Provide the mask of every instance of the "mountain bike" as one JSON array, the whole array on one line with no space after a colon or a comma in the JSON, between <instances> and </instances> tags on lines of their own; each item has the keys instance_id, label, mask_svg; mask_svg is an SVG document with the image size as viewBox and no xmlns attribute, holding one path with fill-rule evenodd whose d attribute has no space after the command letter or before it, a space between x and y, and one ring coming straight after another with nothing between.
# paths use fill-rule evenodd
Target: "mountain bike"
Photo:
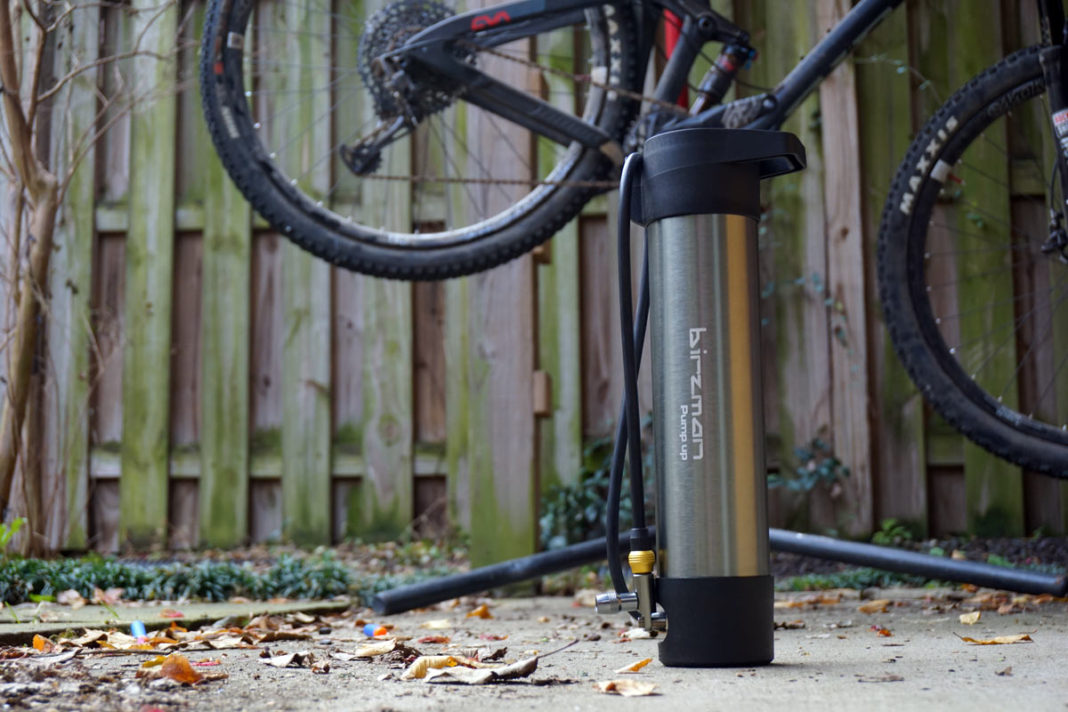
<instances>
[{"instance_id":1,"label":"mountain bike","mask_svg":"<svg viewBox=\"0 0 1068 712\"><path fill-rule=\"evenodd\" d=\"M903 0L860 0L774 89L723 103L740 69L755 57L748 33L698 0L523 0L456 13L436 0L396 0L365 11L365 4L309 0L211 0L201 52L203 107L212 138L226 170L257 211L280 233L321 258L348 269L398 279L442 279L484 270L520 255L552 236L594 196L616 187L623 158L656 132L693 127L776 129L853 47ZM1068 477L1068 377L1059 374L1068 356L1068 332L1055 317L1067 296L1068 234L1063 227L1065 162L1056 148L1068 130L1060 71L1064 16L1060 1L1040 0L1042 42L1004 58L958 90L918 133L893 181L881 222L878 249L879 292L893 343L924 395L950 423L984 447L1031 470ZM990 198L1008 201L1007 181L984 170L990 154L1012 153L1014 192L1025 191L1050 216L1029 232L994 219ZM662 15L678 30L680 39L652 88L646 89L646 74ZM703 56L712 61L687 108L677 103L694 62ZM1021 294L982 289L992 274L1005 270L1028 284ZM945 286L973 286L968 304L958 304ZM1013 353L1014 368L988 368L999 353ZM1017 393L1020 377L1039 380L1026 400ZM721 46L713 61L703 53L710 42Z\"/></svg>"}]
</instances>

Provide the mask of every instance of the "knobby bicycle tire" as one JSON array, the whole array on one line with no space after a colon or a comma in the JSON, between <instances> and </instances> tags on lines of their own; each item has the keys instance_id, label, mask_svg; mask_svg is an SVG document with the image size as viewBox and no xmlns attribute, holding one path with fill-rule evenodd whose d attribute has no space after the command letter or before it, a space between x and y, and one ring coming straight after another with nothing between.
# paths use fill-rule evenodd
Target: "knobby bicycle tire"
<instances>
[{"instance_id":1,"label":"knobby bicycle tire","mask_svg":"<svg viewBox=\"0 0 1068 712\"><path fill-rule=\"evenodd\" d=\"M934 409L965 436L994 454L1034 471L1058 477L1068 477L1068 368L1068 266L1060 253L1042 252L1049 235L1047 224L1053 181L1048 105L1036 46L1007 57L960 88L918 133L895 176L883 213L877 247L879 293L891 339L911 378Z\"/></svg>"},{"instance_id":2,"label":"knobby bicycle tire","mask_svg":"<svg viewBox=\"0 0 1068 712\"><path fill-rule=\"evenodd\" d=\"M606 155L575 143L563 148L541 137L521 134L499 117L463 104L462 98L428 87L417 92L432 107L421 124L372 175L361 177L347 171L337 147L363 132L382 102L389 102L388 92L356 73L374 74L375 64L360 57L367 44L379 52L394 46L377 37L393 31L398 42L413 34L413 17L432 24L448 11L434 0L397 0L379 11L374 32L362 32L361 18L343 16L342 6L326 3L319 14L312 14L318 0L297 0L294 6L267 2L253 13L253 0L212 0L207 11L200 63L203 114L217 152L228 174L256 211L280 233L308 251L336 265L370 275L401 279L440 279L473 273L512 259L548 239L618 175L618 169ZM533 56L549 67L536 73L524 48L509 60L509 46L495 47L483 65L527 67L533 91L575 104L576 113L619 141L637 113L638 103L631 98L640 84L637 51L637 28L632 13L610 4L586 11L587 25L571 28L577 34L567 51L580 55L577 68L595 81L559 89L552 84L562 75L556 48ZM474 122L486 132L504 135L487 160L467 146ZM356 115L365 127L346 126ZM426 168L434 163L440 176Z\"/></svg>"}]
</instances>

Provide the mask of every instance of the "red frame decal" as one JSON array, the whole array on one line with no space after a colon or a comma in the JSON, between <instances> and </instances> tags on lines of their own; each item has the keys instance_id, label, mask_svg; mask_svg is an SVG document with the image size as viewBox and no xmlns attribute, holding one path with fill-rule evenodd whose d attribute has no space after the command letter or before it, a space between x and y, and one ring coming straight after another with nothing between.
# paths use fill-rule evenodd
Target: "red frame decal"
<instances>
[{"instance_id":1,"label":"red frame decal","mask_svg":"<svg viewBox=\"0 0 1068 712\"><path fill-rule=\"evenodd\" d=\"M491 16L488 14L479 15L473 18L471 22L471 29L475 31L495 26L502 23L506 23L512 21L509 15L506 11L502 10Z\"/></svg>"}]
</instances>

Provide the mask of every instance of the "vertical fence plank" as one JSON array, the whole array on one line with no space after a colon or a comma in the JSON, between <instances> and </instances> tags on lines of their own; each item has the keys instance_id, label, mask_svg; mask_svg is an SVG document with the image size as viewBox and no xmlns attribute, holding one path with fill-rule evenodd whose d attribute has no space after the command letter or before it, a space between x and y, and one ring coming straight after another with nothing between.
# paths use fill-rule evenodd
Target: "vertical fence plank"
<instances>
[{"instance_id":1,"label":"vertical fence plank","mask_svg":"<svg viewBox=\"0 0 1068 712\"><path fill-rule=\"evenodd\" d=\"M469 281L468 342L468 461L470 469L471 561L479 565L531 553L535 547L537 492L532 391L535 346L532 340L535 328L533 266L529 254L489 271L472 276ZM466 124L468 144L477 155L468 158L500 177L533 178L533 156L527 132L496 122L483 111L469 109ZM498 185L472 185L477 203L491 210L503 210L518 197L514 188ZM529 79L526 66L488 58L496 77L514 86L526 86ZM531 49L523 42L501 47L504 52L517 52L522 56Z\"/></svg>"},{"instance_id":2,"label":"vertical fence plank","mask_svg":"<svg viewBox=\"0 0 1068 712\"><path fill-rule=\"evenodd\" d=\"M850 516L844 526L851 536L871 534L873 526L873 495L868 376L867 366L868 352L864 236L861 205L863 183L856 149L860 146L855 72L852 60L846 60L820 84L821 124L826 169L825 186L828 298L832 301L833 327L830 341L832 372L832 400L835 451L851 472L844 485ZM828 30L849 11L851 5L843 0L821 0L817 11L821 30Z\"/></svg>"},{"instance_id":3,"label":"vertical fence plank","mask_svg":"<svg viewBox=\"0 0 1068 712\"><path fill-rule=\"evenodd\" d=\"M413 359L412 353L413 323L411 284L380 279L366 279L363 284L363 316L366 327L363 345L363 395L364 411L362 452L365 464L365 473L361 489L362 506L360 529L365 535L375 538L395 538L411 523L413 512ZM411 186L407 181L365 181L360 217L368 224L408 232L412 225ZM386 175L404 175L411 171L413 155L411 139L396 142L385 152L382 170ZM373 106L360 107L368 119L373 115ZM374 3L367 8L368 15L382 3Z\"/></svg>"},{"instance_id":4,"label":"vertical fence plank","mask_svg":"<svg viewBox=\"0 0 1068 712\"><path fill-rule=\"evenodd\" d=\"M131 119L129 222L126 251L126 337L124 347L122 469L127 476L120 478L120 543L140 548L165 544L168 488L168 433L171 326L176 114L174 62L168 57L173 51L178 13L176 5L159 12L148 0L134 0L133 37L143 36L143 49L159 55L139 57L132 62L132 76L137 76L136 90L151 106L135 112Z\"/></svg>"},{"instance_id":5,"label":"vertical fence plank","mask_svg":"<svg viewBox=\"0 0 1068 712\"><path fill-rule=\"evenodd\" d=\"M470 278L453 279L445 283L445 348L446 370L445 398L446 406L446 470L450 520L463 530L470 531L472 526L470 441L469 421L471 410L467 356L470 350L470 336L468 331Z\"/></svg>"},{"instance_id":6,"label":"vertical fence plank","mask_svg":"<svg viewBox=\"0 0 1068 712\"><path fill-rule=\"evenodd\" d=\"M894 352L878 306L875 264L875 247L882 207L894 172L910 141L910 83L906 7L901 7L888 17L859 47L856 53L856 88L860 115L861 181L866 253L865 274L868 298L868 361L871 365L872 431L875 519L894 518L906 524L918 535L926 534L928 518L923 426L923 401Z\"/></svg>"},{"instance_id":7,"label":"vertical fence plank","mask_svg":"<svg viewBox=\"0 0 1068 712\"><path fill-rule=\"evenodd\" d=\"M297 544L321 544L331 541L330 512L330 266L287 241L283 248L282 283L283 302L282 391L282 460L283 536ZM271 80L277 84L279 106L269 116L276 122L268 129L281 139L273 143L282 147L277 160L308 195L326 196L329 191L329 164L314 165L314 157L325 155L330 146L329 91L315 91L313 100L291 105L297 88L320 88L330 86L330 45L318 38L331 36L330 16L314 7L273 4L268 8L271 38L292 62L285 64Z\"/></svg>"},{"instance_id":8,"label":"vertical fence plank","mask_svg":"<svg viewBox=\"0 0 1068 712\"><path fill-rule=\"evenodd\" d=\"M548 257L547 263L539 263L536 270L537 306L537 368L548 373L550 384L550 415L538 422L540 482L542 492L555 483L575 483L578 479L582 456L582 431L581 348L580 343L581 301L579 297L579 222L577 218L560 230L544 249ZM572 32L560 31L545 39L547 46L537 46L538 59L563 72L575 72L574 36ZM543 76L545 99L564 110L574 112L577 104L573 83L546 72ZM541 138L538 145L539 176L547 173L563 151L563 147Z\"/></svg>"},{"instance_id":9,"label":"vertical fence plank","mask_svg":"<svg viewBox=\"0 0 1068 712\"><path fill-rule=\"evenodd\" d=\"M85 549L88 545L88 490L90 367L90 304L92 281L96 143L87 140L95 124L97 86L94 71L81 74L58 96L52 116L64 128L55 132L54 164L61 175L74 167L56 231L56 250L52 257L50 281L51 311L49 322L48 345L53 382L46 390L46 469L62 476L65 487L59 492L61 507L56 514L61 531L52 544L67 549ZM70 25L60 30L62 39L58 75L90 64L98 58L100 8L93 4L75 10Z\"/></svg>"},{"instance_id":10,"label":"vertical fence plank","mask_svg":"<svg viewBox=\"0 0 1068 712\"><path fill-rule=\"evenodd\" d=\"M622 394L620 342L618 308L618 288L615 277L616 241L611 234L609 220L601 216L590 216L580 219L580 260L581 270L580 298L581 308L581 388L583 407L582 423L583 433L587 438L606 436L613 432Z\"/></svg>"},{"instance_id":11,"label":"vertical fence plank","mask_svg":"<svg viewBox=\"0 0 1068 712\"><path fill-rule=\"evenodd\" d=\"M765 393L765 412L775 411L779 430L768 437L768 462L788 472L795 466L793 448L819 438L832 444L835 425L832 421L827 296L824 201L818 97L814 95L801 104L783 128L796 134L807 147L808 166L804 172L770 181L765 188L767 211L762 226L760 258L766 281L762 284L763 310L769 328L773 330L777 392ZM806 2L786 5L749 6L742 26L768 28L758 44L761 54L754 82L764 86L774 84L819 39L813 11ZM813 507L814 526L834 526L834 514L825 498Z\"/></svg>"},{"instance_id":12,"label":"vertical fence plank","mask_svg":"<svg viewBox=\"0 0 1068 712\"><path fill-rule=\"evenodd\" d=\"M231 547L244 542L249 535L249 476L250 340L251 235L249 207L226 175L217 159L212 159L205 171L203 254L203 303L201 329L202 365L199 503L199 543L204 546Z\"/></svg>"}]
</instances>

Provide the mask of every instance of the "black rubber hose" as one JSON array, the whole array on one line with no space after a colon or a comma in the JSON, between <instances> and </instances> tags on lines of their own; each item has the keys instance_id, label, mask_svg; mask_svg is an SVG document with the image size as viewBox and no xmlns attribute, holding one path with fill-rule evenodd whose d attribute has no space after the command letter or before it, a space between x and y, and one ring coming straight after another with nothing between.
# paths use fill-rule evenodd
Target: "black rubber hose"
<instances>
[{"instance_id":1,"label":"black rubber hose","mask_svg":"<svg viewBox=\"0 0 1068 712\"><path fill-rule=\"evenodd\" d=\"M626 383L634 385L634 401L636 405L636 375L641 362L649 312L648 266L648 252L644 249L637 310L637 321L632 320L630 306L630 278L629 241L623 238L629 234L631 195L634 180L641 167L641 154L630 154L621 174L619 222L619 255L625 255L626 266L620 265L620 294L625 296L626 305L621 295L621 334L631 334L631 344L623 337L624 367ZM628 442L637 443L637 462L641 463L640 444L640 425L633 439L628 436L630 425L627 406L628 400L625 393L618 420L611 463L606 512L606 544L609 572L616 592L622 594L628 591L620 561L619 512L623 474ZM635 477L631 478L632 500L639 503L643 528L638 530L638 518L633 519L635 528L631 532L632 546L636 540L644 548L651 548L651 538L644 528L644 495L640 471L637 478L638 492L635 500Z\"/></svg>"},{"instance_id":2,"label":"black rubber hose","mask_svg":"<svg viewBox=\"0 0 1068 712\"><path fill-rule=\"evenodd\" d=\"M641 428L637 387L637 367L633 340L634 324L631 285L632 275L630 253L631 196L634 178L641 172L642 154L631 153L625 162L621 177L617 236L619 296L622 360L624 387L624 403L632 502L632 520L634 528L643 530L646 525L644 507L644 492L642 476Z\"/></svg>"}]
</instances>

